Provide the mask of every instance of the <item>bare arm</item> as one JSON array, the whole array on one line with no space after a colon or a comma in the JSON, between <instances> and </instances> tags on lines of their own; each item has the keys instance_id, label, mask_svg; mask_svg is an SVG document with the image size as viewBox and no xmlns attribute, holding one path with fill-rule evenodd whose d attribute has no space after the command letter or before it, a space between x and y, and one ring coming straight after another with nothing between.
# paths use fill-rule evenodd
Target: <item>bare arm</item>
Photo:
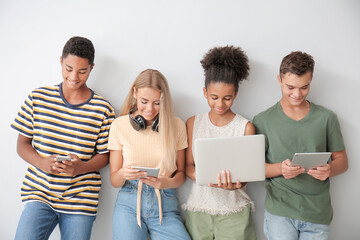
<instances>
[{"instance_id":1,"label":"bare arm","mask_svg":"<svg viewBox=\"0 0 360 240\"><path fill-rule=\"evenodd\" d=\"M96 153L91 159L86 162L83 162L82 160L83 165L82 172L85 173L89 172L98 171L104 167L109 163L109 153L106 153L102 154Z\"/></svg>"},{"instance_id":2,"label":"bare arm","mask_svg":"<svg viewBox=\"0 0 360 240\"><path fill-rule=\"evenodd\" d=\"M149 177L141 179L141 181L157 189L175 188L179 187L184 183L186 179L184 170L185 166L185 149L181 149L183 150L178 150L176 156L176 161L177 169L174 176L173 177L161 176L157 177L157 178L153 177Z\"/></svg>"},{"instance_id":3,"label":"bare arm","mask_svg":"<svg viewBox=\"0 0 360 240\"><path fill-rule=\"evenodd\" d=\"M45 158L39 155L33 147L32 144L32 138L29 138L24 136L20 134L18 134L17 145L17 152L20 157L28 163L36 167L45 171L46 172L54 174L58 174L59 172L53 169L55 165L54 156L52 156Z\"/></svg>"},{"instance_id":4,"label":"bare arm","mask_svg":"<svg viewBox=\"0 0 360 240\"><path fill-rule=\"evenodd\" d=\"M282 163L272 163L274 164L269 163L265 163L265 177L267 178L271 178L279 176L283 175L282 174L282 172L281 167Z\"/></svg>"},{"instance_id":5,"label":"bare arm","mask_svg":"<svg viewBox=\"0 0 360 240\"><path fill-rule=\"evenodd\" d=\"M300 174L305 172L305 169L300 167L301 166L291 166L291 161L288 159L287 159L280 163L272 163L274 164L266 163L265 166L266 178L271 178L279 176L284 176L285 179L288 179L293 178L299 175Z\"/></svg>"},{"instance_id":6,"label":"bare arm","mask_svg":"<svg viewBox=\"0 0 360 240\"><path fill-rule=\"evenodd\" d=\"M195 165L192 152L192 141L193 129L195 117L194 115L193 117L189 118L186 123L187 129L188 144L188 148L186 150L186 169L185 167L186 174L188 177L194 181L196 181L195 170Z\"/></svg>"},{"instance_id":7,"label":"bare arm","mask_svg":"<svg viewBox=\"0 0 360 240\"><path fill-rule=\"evenodd\" d=\"M186 178L185 171L185 149L183 149L177 151L177 157L176 161L177 169L176 174L173 176L172 181L171 187L173 188L177 188L181 186L185 182Z\"/></svg>"},{"instance_id":8,"label":"bare arm","mask_svg":"<svg viewBox=\"0 0 360 240\"><path fill-rule=\"evenodd\" d=\"M309 175L313 176L313 177L323 181L330 177L333 177L338 175L344 172L348 169L348 162L347 155L345 150L341 151L335 152L332 152L332 159L331 163L318 167L314 169L310 169L308 172Z\"/></svg>"},{"instance_id":9,"label":"bare arm","mask_svg":"<svg viewBox=\"0 0 360 240\"><path fill-rule=\"evenodd\" d=\"M348 169L348 162L347 157L345 149L344 151L334 152L332 154L332 162L323 166L318 167L314 169L310 169L307 173L315 178L323 181L327 179L328 177L332 177L340 174L344 172ZM291 162L289 159L287 159L281 163L270 164L266 163L266 178L270 178L279 176L283 175L287 179L293 178L300 174L305 172L305 169L298 166L290 166Z\"/></svg>"},{"instance_id":10,"label":"bare arm","mask_svg":"<svg viewBox=\"0 0 360 240\"><path fill-rule=\"evenodd\" d=\"M122 150L110 150L110 177L111 183L113 186L114 187L120 187L124 185L126 179L124 178L122 169L123 163Z\"/></svg>"},{"instance_id":11,"label":"bare arm","mask_svg":"<svg viewBox=\"0 0 360 240\"><path fill-rule=\"evenodd\" d=\"M244 135L255 135L255 126L250 122L248 122L246 126Z\"/></svg>"},{"instance_id":12,"label":"bare arm","mask_svg":"<svg viewBox=\"0 0 360 240\"><path fill-rule=\"evenodd\" d=\"M76 176L82 174L84 174L90 172L98 171L109 163L109 153L106 153L102 154L96 153L90 160L86 161L82 161L77 155L73 154L69 154L67 155L71 157L72 161L68 161L56 162L55 163L54 169L61 173L64 173L70 176Z\"/></svg>"},{"instance_id":13,"label":"bare arm","mask_svg":"<svg viewBox=\"0 0 360 240\"><path fill-rule=\"evenodd\" d=\"M130 166L123 166L123 159L122 150L110 150L110 176L111 184L115 187L119 187L123 186L126 180L134 180L146 176L146 172L142 172L138 170L130 168L132 167Z\"/></svg>"},{"instance_id":14,"label":"bare arm","mask_svg":"<svg viewBox=\"0 0 360 240\"><path fill-rule=\"evenodd\" d=\"M89 161L85 162L79 159L77 155L73 154L69 154L73 161L68 161L58 162L54 159L57 155L53 155L45 158L39 155L33 147L32 144L32 139L19 134L17 142L17 149L18 155L30 164L49 173L55 174L64 173L70 176L74 176L82 174L89 172L98 171L108 163L108 154L95 154Z\"/></svg>"},{"instance_id":15,"label":"bare arm","mask_svg":"<svg viewBox=\"0 0 360 240\"><path fill-rule=\"evenodd\" d=\"M347 155L345 150L341 151L335 152L332 152L332 160L330 164L331 172L329 176L329 177L333 177L345 172L348 168L348 160Z\"/></svg>"}]
</instances>

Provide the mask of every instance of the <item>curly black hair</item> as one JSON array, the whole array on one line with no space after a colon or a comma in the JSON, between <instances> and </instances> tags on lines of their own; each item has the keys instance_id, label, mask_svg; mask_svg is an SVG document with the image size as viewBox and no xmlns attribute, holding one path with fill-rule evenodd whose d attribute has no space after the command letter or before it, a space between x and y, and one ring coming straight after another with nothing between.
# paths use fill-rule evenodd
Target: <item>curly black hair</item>
<instances>
[{"instance_id":1,"label":"curly black hair","mask_svg":"<svg viewBox=\"0 0 360 240\"><path fill-rule=\"evenodd\" d=\"M62 56L62 58L67 58L68 54L75 55L75 56L88 59L89 63L89 65L93 65L95 55L95 51L94 47L92 43L89 39L83 37L75 36L74 36L67 41L63 49Z\"/></svg>"},{"instance_id":2,"label":"curly black hair","mask_svg":"<svg viewBox=\"0 0 360 240\"><path fill-rule=\"evenodd\" d=\"M229 46L223 47L215 47L211 49L206 53L204 57L200 62L204 70L205 74L205 85L206 89L211 82L222 82L228 84L233 84L237 93L239 84L248 77L250 68L248 62L247 56L243 50L239 47Z\"/></svg>"}]
</instances>

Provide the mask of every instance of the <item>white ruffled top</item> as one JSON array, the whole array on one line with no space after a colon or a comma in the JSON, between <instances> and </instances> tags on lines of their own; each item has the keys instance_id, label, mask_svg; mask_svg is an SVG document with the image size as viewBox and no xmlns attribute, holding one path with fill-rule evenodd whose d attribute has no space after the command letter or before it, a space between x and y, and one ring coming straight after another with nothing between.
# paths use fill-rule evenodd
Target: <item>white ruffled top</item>
<instances>
[{"instance_id":1,"label":"white ruffled top","mask_svg":"<svg viewBox=\"0 0 360 240\"><path fill-rule=\"evenodd\" d=\"M211 187L204 185L198 185L193 182L191 187L190 194L186 203L181 206L184 210L196 212L204 212L213 215L227 215L240 212L250 204L252 210L254 210L254 204L244 190L246 187L234 191ZM237 113L232 121L225 126L219 127L214 125L210 120L208 111L206 112L195 116L195 119L193 129L193 141L198 138L212 138L217 137L240 136L244 136L246 125L249 121ZM196 167L196 159L194 159L195 165Z\"/></svg>"}]
</instances>

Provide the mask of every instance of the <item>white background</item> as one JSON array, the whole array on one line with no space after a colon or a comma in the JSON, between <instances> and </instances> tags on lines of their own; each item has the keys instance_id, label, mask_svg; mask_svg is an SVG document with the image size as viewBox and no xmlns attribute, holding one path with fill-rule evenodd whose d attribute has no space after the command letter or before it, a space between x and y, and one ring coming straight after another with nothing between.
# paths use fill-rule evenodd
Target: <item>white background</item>
<instances>
[{"instance_id":1,"label":"white background","mask_svg":"<svg viewBox=\"0 0 360 240\"><path fill-rule=\"evenodd\" d=\"M1 162L0 187L2 191L0 201L0 239L13 239L23 206L20 200L20 188L27 164L16 155L16 132L10 129L10 125L27 95L36 87L56 84L62 81L59 59L65 42L74 35L85 36L92 40L96 48L95 66L87 84L110 101L118 112L126 95L137 74L148 67L158 69L167 77L172 91L176 114L184 120L195 114L210 110L202 94L204 76L199 61L208 50L215 46L234 45L242 47L248 54L251 70L248 80L241 85L232 109L250 119L280 99L280 89L276 78L281 59L293 50L301 50L312 54L316 62L309 100L325 106L338 114L349 158L349 170L344 174L331 179L331 189L334 217L331 227L331 239L357 239L360 216L359 204L360 200L359 179L360 163L358 159L360 155L359 93L360 85L360 1L352 0L281 1L277 0L229 1L202 0L102 1L69 0L55 1L20 1L0 0L0 25L1 137ZM103 185L98 215L94 225L92 239L112 239L112 211L117 192L109 183L109 167L102 169ZM262 230L263 222L264 182L249 184L248 190L257 207L254 218L259 239L265 239ZM179 191L180 202L185 202L189 188L188 181ZM59 239L59 232L56 228L51 239Z\"/></svg>"}]
</instances>

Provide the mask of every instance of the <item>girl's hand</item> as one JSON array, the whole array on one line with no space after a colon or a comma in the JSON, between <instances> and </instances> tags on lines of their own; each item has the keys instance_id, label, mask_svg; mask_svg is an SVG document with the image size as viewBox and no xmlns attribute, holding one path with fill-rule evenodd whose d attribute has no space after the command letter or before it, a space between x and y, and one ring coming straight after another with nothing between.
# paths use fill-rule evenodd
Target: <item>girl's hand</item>
<instances>
[{"instance_id":1,"label":"girl's hand","mask_svg":"<svg viewBox=\"0 0 360 240\"><path fill-rule=\"evenodd\" d=\"M234 184L231 179L231 175L230 171L222 171L223 177L222 179L220 173L218 173L218 184L213 184L209 183L208 185L211 187L220 188L227 190L234 190L239 189L246 185L246 183L241 183L240 181L236 181Z\"/></svg>"},{"instance_id":2,"label":"girl's hand","mask_svg":"<svg viewBox=\"0 0 360 240\"><path fill-rule=\"evenodd\" d=\"M124 179L129 180L133 180L146 177L147 176L147 172L145 171L139 171L141 170L131 168L131 166L126 166L119 170L123 172L123 175Z\"/></svg>"},{"instance_id":3,"label":"girl's hand","mask_svg":"<svg viewBox=\"0 0 360 240\"><path fill-rule=\"evenodd\" d=\"M171 188L170 183L172 178L164 176L154 177L149 176L145 178L142 178L139 180L146 184L155 188L156 189L162 189Z\"/></svg>"}]
</instances>

